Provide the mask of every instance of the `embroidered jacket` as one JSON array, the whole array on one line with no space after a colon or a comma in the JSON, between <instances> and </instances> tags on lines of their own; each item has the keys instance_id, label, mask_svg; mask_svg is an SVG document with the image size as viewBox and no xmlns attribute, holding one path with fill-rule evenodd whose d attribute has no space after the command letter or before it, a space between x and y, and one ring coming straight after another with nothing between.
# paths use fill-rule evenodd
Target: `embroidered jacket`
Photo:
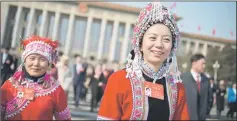
<instances>
[{"instance_id":1,"label":"embroidered jacket","mask_svg":"<svg viewBox=\"0 0 237 121\"><path fill-rule=\"evenodd\" d=\"M143 82L138 80L130 80L126 78L126 71L124 70L120 70L111 75L111 76L108 81L98 114L98 120L146 120L149 112L148 113L149 106L148 101L148 97L144 95L145 90L144 92ZM182 84L183 83L171 83L170 81L166 81L168 97L169 102L170 114L169 119L172 120L189 120L189 116L187 106L185 92L185 90Z\"/></svg>"},{"instance_id":2,"label":"embroidered jacket","mask_svg":"<svg viewBox=\"0 0 237 121\"><path fill-rule=\"evenodd\" d=\"M34 82L28 83L28 87L33 87L35 90L35 95L33 100L28 100L24 98L17 96L19 86L20 87L26 88L22 85L26 82L22 81L16 80L16 78L9 78L11 79L7 80L1 88L1 113L2 117L5 117L5 119L10 120L53 120L54 115L56 120L71 120L71 117L69 109L67 106L67 99L64 91L57 81L52 79L48 80L43 84L38 84L38 82Z\"/></svg>"}]
</instances>

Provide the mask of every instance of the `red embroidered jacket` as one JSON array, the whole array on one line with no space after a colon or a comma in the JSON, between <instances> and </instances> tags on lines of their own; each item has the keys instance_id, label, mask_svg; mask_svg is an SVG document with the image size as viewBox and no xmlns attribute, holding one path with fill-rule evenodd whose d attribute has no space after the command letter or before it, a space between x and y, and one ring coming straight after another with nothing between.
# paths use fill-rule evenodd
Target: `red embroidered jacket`
<instances>
[{"instance_id":1,"label":"red embroidered jacket","mask_svg":"<svg viewBox=\"0 0 237 121\"><path fill-rule=\"evenodd\" d=\"M145 96L145 99L144 97L144 90L142 89L142 85L141 81L136 80L132 81L126 78L126 71L124 70L120 70L111 75L108 81L98 114L98 120L147 120L148 113L148 101ZM170 91L168 90L169 94L168 98L170 103L170 112L171 110L170 120L189 120L189 116L186 99L184 86L180 83L175 83L171 84L167 82L168 88L172 89Z\"/></svg>"},{"instance_id":2,"label":"red embroidered jacket","mask_svg":"<svg viewBox=\"0 0 237 121\"><path fill-rule=\"evenodd\" d=\"M17 95L17 86L18 82L10 79L11 80L7 80L1 88L1 110L2 120L4 116L6 120L53 120L53 116L55 116L55 119L60 120L71 120L71 117L69 109L67 106L67 98L64 91L61 86L57 83L52 83L51 87L49 88L44 89L41 85L36 82L34 82L30 84L29 85L33 86L35 90L35 95L34 100L28 100L23 98L19 98Z\"/></svg>"}]
</instances>

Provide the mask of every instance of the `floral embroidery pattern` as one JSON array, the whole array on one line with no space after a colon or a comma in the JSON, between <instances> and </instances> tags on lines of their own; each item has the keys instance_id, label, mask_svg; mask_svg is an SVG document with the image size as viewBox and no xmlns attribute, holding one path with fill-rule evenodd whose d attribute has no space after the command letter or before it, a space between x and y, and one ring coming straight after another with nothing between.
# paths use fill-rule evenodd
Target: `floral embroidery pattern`
<instances>
[{"instance_id":1,"label":"floral embroidery pattern","mask_svg":"<svg viewBox=\"0 0 237 121\"><path fill-rule=\"evenodd\" d=\"M177 90L178 92L177 88L177 84L173 82L168 81L173 78L171 77L173 76L169 76L166 78L167 88L168 98L169 102L170 112L169 120L172 120L175 112L177 100Z\"/></svg>"},{"instance_id":2,"label":"floral embroidery pattern","mask_svg":"<svg viewBox=\"0 0 237 121\"><path fill-rule=\"evenodd\" d=\"M24 74L20 71L17 71L9 80L13 86L13 87L17 89L18 88L23 87L23 88L27 85L29 86L27 87L34 88L35 90L35 97L45 96L50 94L56 90L59 86L59 83L48 75L47 73L43 79L42 77L43 81L41 80L38 81L43 83L41 84L40 84L37 82L31 82L24 78L22 78L22 74ZM8 102L6 106L6 118L12 117L16 115L16 114L21 112L30 102L30 101L23 98L21 98L15 97L12 101Z\"/></svg>"},{"instance_id":3,"label":"floral embroidery pattern","mask_svg":"<svg viewBox=\"0 0 237 121\"><path fill-rule=\"evenodd\" d=\"M6 106L6 113L5 117L6 119L10 117L14 116L21 111L28 105L30 101L22 98L19 98L15 97L12 101L8 102Z\"/></svg>"},{"instance_id":4,"label":"floral embroidery pattern","mask_svg":"<svg viewBox=\"0 0 237 121\"><path fill-rule=\"evenodd\" d=\"M159 79L165 77L166 81L167 91L169 103L170 113L169 119L172 120L174 115L175 110L177 101L177 84L182 82L180 78L175 53L177 51L178 45L180 38L179 34L179 30L172 14L168 9L159 2L149 3L145 8L141 10L133 31L133 37L132 41L133 45L133 49L135 54L133 60L131 55L128 56L125 67L127 72L126 77L130 80L132 89L133 106L131 115L130 120L142 120L146 120L148 112L147 103L148 103L145 97L143 100L142 83L143 83L142 79L142 72L148 76L154 79ZM150 70L148 66L144 63L142 59L142 55L140 49L142 39L144 34L148 28L157 23L161 23L167 26L170 30L172 34L172 43L173 43L171 52L166 62L165 61L157 73L152 70ZM169 61L172 60L172 64L171 61ZM144 100L145 99L145 103Z\"/></svg>"},{"instance_id":5,"label":"floral embroidery pattern","mask_svg":"<svg viewBox=\"0 0 237 121\"><path fill-rule=\"evenodd\" d=\"M131 80L130 79L132 87L133 103L132 114L130 118L130 120L142 120L143 114L143 104L144 106L143 102L144 103L142 91L142 81L138 80L135 78L130 78Z\"/></svg>"}]
</instances>

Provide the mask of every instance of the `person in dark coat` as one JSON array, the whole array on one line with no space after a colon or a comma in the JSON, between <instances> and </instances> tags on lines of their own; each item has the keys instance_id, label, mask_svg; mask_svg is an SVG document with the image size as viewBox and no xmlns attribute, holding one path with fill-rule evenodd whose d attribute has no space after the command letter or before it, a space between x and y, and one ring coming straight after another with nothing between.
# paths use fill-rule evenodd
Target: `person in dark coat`
<instances>
[{"instance_id":1,"label":"person in dark coat","mask_svg":"<svg viewBox=\"0 0 237 121\"><path fill-rule=\"evenodd\" d=\"M84 69L83 75L86 75L82 78L84 78L83 81L83 83L80 95L80 99L85 101L86 100L86 96L88 91L84 83L85 83L87 74L87 70L89 65L87 62L85 62L82 64Z\"/></svg>"},{"instance_id":2,"label":"person in dark coat","mask_svg":"<svg viewBox=\"0 0 237 121\"><path fill-rule=\"evenodd\" d=\"M9 79L13 73L13 69L12 71L11 66L13 63L13 59L12 55L9 54L9 48L3 48L3 50L1 54L2 63L1 70L1 86L3 85L5 81Z\"/></svg>"},{"instance_id":3,"label":"person in dark coat","mask_svg":"<svg viewBox=\"0 0 237 121\"><path fill-rule=\"evenodd\" d=\"M204 73L205 67L205 57L201 54L196 54L191 57L191 71L189 72L183 73L181 76L186 92L186 99L187 101L190 118L190 120L206 120L207 116L207 112L210 110L211 96L212 95L211 92L210 84L209 80Z\"/></svg>"},{"instance_id":4,"label":"person in dark coat","mask_svg":"<svg viewBox=\"0 0 237 121\"><path fill-rule=\"evenodd\" d=\"M213 106L214 103L215 105L216 101L216 94L217 86L214 81L214 78L212 77L209 78L210 82L211 94L210 98L211 102L209 108L210 106L210 108L207 113L207 115L210 115L211 110Z\"/></svg>"},{"instance_id":5,"label":"person in dark coat","mask_svg":"<svg viewBox=\"0 0 237 121\"><path fill-rule=\"evenodd\" d=\"M10 55L12 55L13 59L13 64L12 62L11 68L13 72L14 73L17 69L18 65L19 66L18 62L19 64L19 60L18 57L19 59L19 54L16 49L17 48L11 48L10 52L11 50Z\"/></svg>"},{"instance_id":6,"label":"person in dark coat","mask_svg":"<svg viewBox=\"0 0 237 121\"><path fill-rule=\"evenodd\" d=\"M224 82L224 80L220 80L218 89L216 91L216 100L217 114L217 118L220 119L221 113L224 109L225 105L225 98L226 90Z\"/></svg>"},{"instance_id":7,"label":"person in dark coat","mask_svg":"<svg viewBox=\"0 0 237 121\"><path fill-rule=\"evenodd\" d=\"M101 99L103 95L103 86L105 82L105 78L102 72L102 68L100 64L98 66L97 64L94 70L93 75L92 77L91 75L91 79L90 84L92 96L91 101L91 110L89 111L93 112L95 108L97 108L98 103Z\"/></svg>"},{"instance_id":8,"label":"person in dark coat","mask_svg":"<svg viewBox=\"0 0 237 121\"><path fill-rule=\"evenodd\" d=\"M73 80L74 94L75 106L78 107L81 94L81 91L84 85L84 84L86 77L86 65L82 63L82 59L80 55L77 55L75 56L76 60L76 64L73 65Z\"/></svg>"}]
</instances>

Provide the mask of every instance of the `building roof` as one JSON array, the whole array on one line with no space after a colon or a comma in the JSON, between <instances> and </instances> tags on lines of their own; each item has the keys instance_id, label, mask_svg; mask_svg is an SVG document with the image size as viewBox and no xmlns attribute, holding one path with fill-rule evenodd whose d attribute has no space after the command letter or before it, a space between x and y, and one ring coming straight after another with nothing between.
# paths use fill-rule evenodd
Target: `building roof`
<instances>
[{"instance_id":1,"label":"building roof","mask_svg":"<svg viewBox=\"0 0 237 121\"><path fill-rule=\"evenodd\" d=\"M90 6L94 6L97 7L110 9L119 11L130 12L137 14L139 14L140 10L141 10L141 8L135 7L124 5L119 4L115 3L107 2L82 2L85 3ZM236 40L225 39L223 38L209 36L205 35L197 34L192 33L180 32L181 36L186 37L193 38L201 40L205 40L213 42L225 43L232 44L236 44ZM178 21L182 19L183 18L176 15L178 14L174 14L174 16L176 19Z\"/></svg>"},{"instance_id":2,"label":"building roof","mask_svg":"<svg viewBox=\"0 0 237 121\"><path fill-rule=\"evenodd\" d=\"M216 42L230 44L236 44L236 40L224 39L225 38L215 37L205 35L197 34L192 33L180 32L180 36L183 37L193 38L201 40L205 40L213 42Z\"/></svg>"},{"instance_id":3,"label":"building roof","mask_svg":"<svg viewBox=\"0 0 237 121\"><path fill-rule=\"evenodd\" d=\"M86 2L87 5L99 7L104 8L111 9L119 11L129 12L137 14L139 14L142 8L135 7L124 5L119 4L115 3L105 2ZM183 19L175 14L174 15L174 19L175 17L177 21Z\"/></svg>"}]
</instances>

